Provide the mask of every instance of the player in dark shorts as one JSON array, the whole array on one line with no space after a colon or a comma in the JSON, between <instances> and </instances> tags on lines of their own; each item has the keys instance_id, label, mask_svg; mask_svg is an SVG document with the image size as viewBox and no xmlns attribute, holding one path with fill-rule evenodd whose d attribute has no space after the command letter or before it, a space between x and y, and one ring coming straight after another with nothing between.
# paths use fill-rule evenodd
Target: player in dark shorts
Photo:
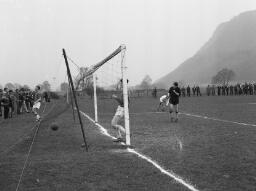
<instances>
[{"instance_id":1,"label":"player in dark shorts","mask_svg":"<svg viewBox=\"0 0 256 191\"><path fill-rule=\"evenodd\" d=\"M179 98L181 94L181 91L179 87L178 88L178 83L176 82L174 82L172 87L170 87L168 95L169 97L169 102L170 106L169 110L170 114L170 118L171 122L177 122L178 120L178 110ZM174 118L173 116L174 114Z\"/></svg>"}]
</instances>

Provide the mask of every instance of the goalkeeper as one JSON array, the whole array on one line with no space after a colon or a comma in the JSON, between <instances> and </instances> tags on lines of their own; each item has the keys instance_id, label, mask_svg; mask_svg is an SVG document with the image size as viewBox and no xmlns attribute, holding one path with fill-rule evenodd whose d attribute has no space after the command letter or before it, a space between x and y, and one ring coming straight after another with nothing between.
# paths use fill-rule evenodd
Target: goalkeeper
<instances>
[{"instance_id":1,"label":"goalkeeper","mask_svg":"<svg viewBox=\"0 0 256 191\"><path fill-rule=\"evenodd\" d=\"M125 135L126 132L124 127L121 125L119 123L124 116L124 103L122 94L119 98L117 95L113 94L112 97L114 99L118 102L118 106L116 110L116 112L111 122L111 126L115 129L117 130L117 139L114 140L114 142L125 142L125 141L122 136L122 132Z\"/></svg>"},{"instance_id":2,"label":"goalkeeper","mask_svg":"<svg viewBox=\"0 0 256 191\"><path fill-rule=\"evenodd\" d=\"M160 108L163 112L166 105L167 107L169 103L169 99L168 95L164 95L160 97L159 101L160 101L158 106L157 111L160 111Z\"/></svg>"}]
</instances>

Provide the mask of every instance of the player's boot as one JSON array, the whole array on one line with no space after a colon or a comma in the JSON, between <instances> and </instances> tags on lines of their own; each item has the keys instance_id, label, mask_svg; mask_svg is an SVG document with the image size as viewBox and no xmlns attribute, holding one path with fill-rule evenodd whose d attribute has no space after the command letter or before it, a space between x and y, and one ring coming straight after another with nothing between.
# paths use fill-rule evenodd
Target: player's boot
<instances>
[{"instance_id":1,"label":"player's boot","mask_svg":"<svg viewBox=\"0 0 256 191\"><path fill-rule=\"evenodd\" d=\"M123 138L121 137L119 137L115 139L114 138L113 142L123 142Z\"/></svg>"},{"instance_id":2,"label":"player's boot","mask_svg":"<svg viewBox=\"0 0 256 191\"><path fill-rule=\"evenodd\" d=\"M40 115L36 115L36 121L40 121L41 119Z\"/></svg>"}]
</instances>

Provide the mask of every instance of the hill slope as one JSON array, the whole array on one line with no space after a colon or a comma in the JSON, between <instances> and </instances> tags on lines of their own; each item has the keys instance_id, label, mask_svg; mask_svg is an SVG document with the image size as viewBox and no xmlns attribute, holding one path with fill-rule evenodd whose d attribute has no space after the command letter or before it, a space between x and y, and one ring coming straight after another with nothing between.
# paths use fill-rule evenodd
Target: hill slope
<instances>
[{"instance_id":1,"label":"hill slope","mask_svg":"<svg viewBox=\"0 0 256 191\"><path fill-rule=\"evenodd\" d=\"M205 84L211 82L211 78L220 70L224 68L232 69L236 74L236 80L241 81L256 81L256 15L256 11L249 11L241 14L235 17L228 22L219 25L213 35L205 45L191 58L187 60L180 65L173 71L156 81L155 84L162 87L168 87L172 81L183 81L192 85L194 84Z\"/></svg>"}]
</instances>

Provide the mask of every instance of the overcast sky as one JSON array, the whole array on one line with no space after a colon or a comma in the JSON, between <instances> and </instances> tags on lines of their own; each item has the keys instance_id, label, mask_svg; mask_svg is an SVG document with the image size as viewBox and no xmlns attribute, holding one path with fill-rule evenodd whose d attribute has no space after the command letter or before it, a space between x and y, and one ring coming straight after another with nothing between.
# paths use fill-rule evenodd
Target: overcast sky
<instances>
[{"instance_id":1,"label":"overcast sky","mask_svg":"<svg viewBox=\"0 0 256 191\"><path fill-rule=\"evenodd\" d=\"M155 80L174 69L185 60L193 55L210 37L218 25L245 11L256 9L256 0L251 0L0 0L0 85L9 82L16 82L33 86L46 80L55 85L65 80L65 69L61 49L65 48L69 56L80 66L88 66L96 63L109 54L121 44L125 44L127 48L126 63L128 67L128 73L131 84L139 83L147 73Z\"/></svg>"}]
</instances>

